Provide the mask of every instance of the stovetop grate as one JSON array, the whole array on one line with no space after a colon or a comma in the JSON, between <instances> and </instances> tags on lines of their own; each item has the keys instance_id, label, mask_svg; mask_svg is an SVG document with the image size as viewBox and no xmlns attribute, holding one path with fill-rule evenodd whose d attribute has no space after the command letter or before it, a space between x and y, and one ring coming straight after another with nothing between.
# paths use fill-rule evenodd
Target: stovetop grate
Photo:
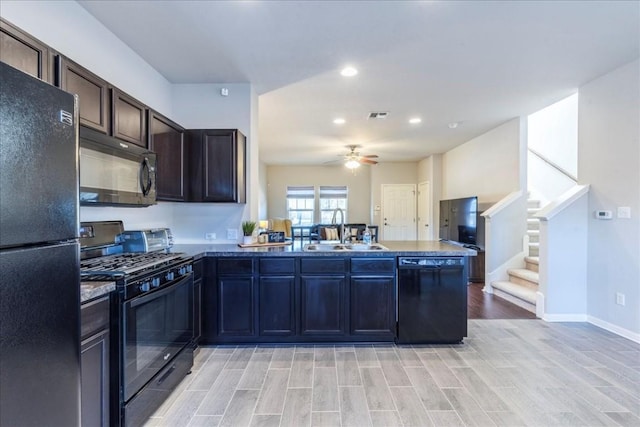
<instances>
[{"instance_id":1,"label":"stovetop grate","mask_svg":"<svg viewBox=\"0 0 640 427\"><path fill-rule=\"evenodd\" d=\"M183 254L177 253L151 252L153 253L128 253L91 258L81 261L81 273L83 277L101 275L106 276L129 275L150 269L156 269L160 266L173 264L173 261L184 259Z\"/></svg>"}]
</instances>

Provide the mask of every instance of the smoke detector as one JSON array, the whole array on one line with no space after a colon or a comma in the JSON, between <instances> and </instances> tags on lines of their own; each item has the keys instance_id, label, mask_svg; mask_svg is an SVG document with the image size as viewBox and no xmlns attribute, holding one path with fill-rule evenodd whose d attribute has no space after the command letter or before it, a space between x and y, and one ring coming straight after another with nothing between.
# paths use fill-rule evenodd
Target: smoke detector
<instances>
[{"instance_id":1,"label":"smoke detector","mask_svg":"<svg viewBox=\"0 0 640 427\"><path fill-rule=\"evenodd\" d=\"M389 113L390 112L370 112L368 116L368 119L386 119Z\"/></svg>"}]
</instances>

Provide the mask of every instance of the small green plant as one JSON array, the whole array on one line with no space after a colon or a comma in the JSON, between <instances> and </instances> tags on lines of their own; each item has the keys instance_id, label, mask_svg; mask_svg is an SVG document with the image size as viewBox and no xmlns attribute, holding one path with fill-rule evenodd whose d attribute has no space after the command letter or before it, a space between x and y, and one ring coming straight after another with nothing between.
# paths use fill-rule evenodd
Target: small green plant
<instances>
[{"instance_id":1,"label":"small green plant","mask_svg":"<svg viewBox=\"0 0 640 427\"><path fill-rule=\"evenodd\" d=\"M246 236L251 236L253 233L257 225L257 222L251 221L246 221L242 222L242 227L243 235Z\"/></svg>"}]
</instances>

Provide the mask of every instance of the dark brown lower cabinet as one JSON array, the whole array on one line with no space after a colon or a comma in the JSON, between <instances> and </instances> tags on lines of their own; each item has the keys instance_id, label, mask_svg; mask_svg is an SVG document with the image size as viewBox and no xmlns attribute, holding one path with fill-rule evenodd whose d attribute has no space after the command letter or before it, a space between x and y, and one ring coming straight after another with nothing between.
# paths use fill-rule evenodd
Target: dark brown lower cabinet
<instances>
[{"instance_id":1,"label":"dark brown lower cabinet","mask_svg":"<svg viewBox=\"0 0 640 427\"><path fill-rule=\"evenodd\" d=\"M391 340L395 335L395 299L394 295L395 283L394 277L352 277L350 285L350 331L351 335L361 335L388 336Z\"/></svg>"},{"instance_id":2,"label":"dark brown lower cabinet","mask_svg":"<svg viewBox=\"0 0 640 427\"><path fill-rule=\"evenodd\" d=\"M295 335L295 276L267 276L259 278L259 334L262 336L291 336Z\"/></svg>"},{"instance_id":3,"label":"dark brown lower cabinet","mask_svg":"<svg viewBox=\"0 0 640 427\"><path fill-rule=\"evenodd\" d=\"M238 257L206 257L202 290L202 342L208 344L222 343L378 341L393 342L395 334L395 258L321 257L297 256L286 257L274 256Z\"/></svg>"},{"instance_id":4,"label":"dark brown lower cabinet","mask_svg":"<svg viewBox=\"0 0 640 427\"><path fill-rule=\"evenodd\" d=\"M345 324L345 294L346 276L325 276L319 275L317 276L301 276L301 335L345 335L346 331Z\"/></svg>"},{"instance_id":5,"label":"dark brown lower cabinet","mask_svg":"<svg viewBox=\"0 0 640 427\"><path fill-rule=\"evenodd\" d=\"M81 305L81 329L82 333L81 352L81 418L83 426L109 426L109 369L110 365L109 358L109 296Z\"/></svg>"},{"instance_id":6,"label":"dark brown lower cabinet","mask_svg":"<svg viewBox=\"0 0 640 427\"><path fill-rule=\"evenodd\" d=\"M222 337L245 336L251 336L255 335L254 319L254 284L253 277L222 276L217 279L218 293L218 336Z\"/></svg>"}]
</instances>

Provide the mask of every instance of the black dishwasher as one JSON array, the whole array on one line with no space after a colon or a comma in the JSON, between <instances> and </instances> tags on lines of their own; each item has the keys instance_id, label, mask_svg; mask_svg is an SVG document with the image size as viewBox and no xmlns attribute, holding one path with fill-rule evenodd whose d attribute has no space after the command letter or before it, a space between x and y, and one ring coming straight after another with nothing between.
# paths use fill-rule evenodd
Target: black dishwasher
<instances>
[{"instance_id":1,"label":"black dishwasher","mask_svg":"<svg viewBox=\"0 0 640 427\"><path fill-rule=\"evenodd\" d=\"M399 257L398 262L398 327L397 344L419 343L459 343L467 334L467 276L464 257Z\"/></svg>"}]
</instances>

